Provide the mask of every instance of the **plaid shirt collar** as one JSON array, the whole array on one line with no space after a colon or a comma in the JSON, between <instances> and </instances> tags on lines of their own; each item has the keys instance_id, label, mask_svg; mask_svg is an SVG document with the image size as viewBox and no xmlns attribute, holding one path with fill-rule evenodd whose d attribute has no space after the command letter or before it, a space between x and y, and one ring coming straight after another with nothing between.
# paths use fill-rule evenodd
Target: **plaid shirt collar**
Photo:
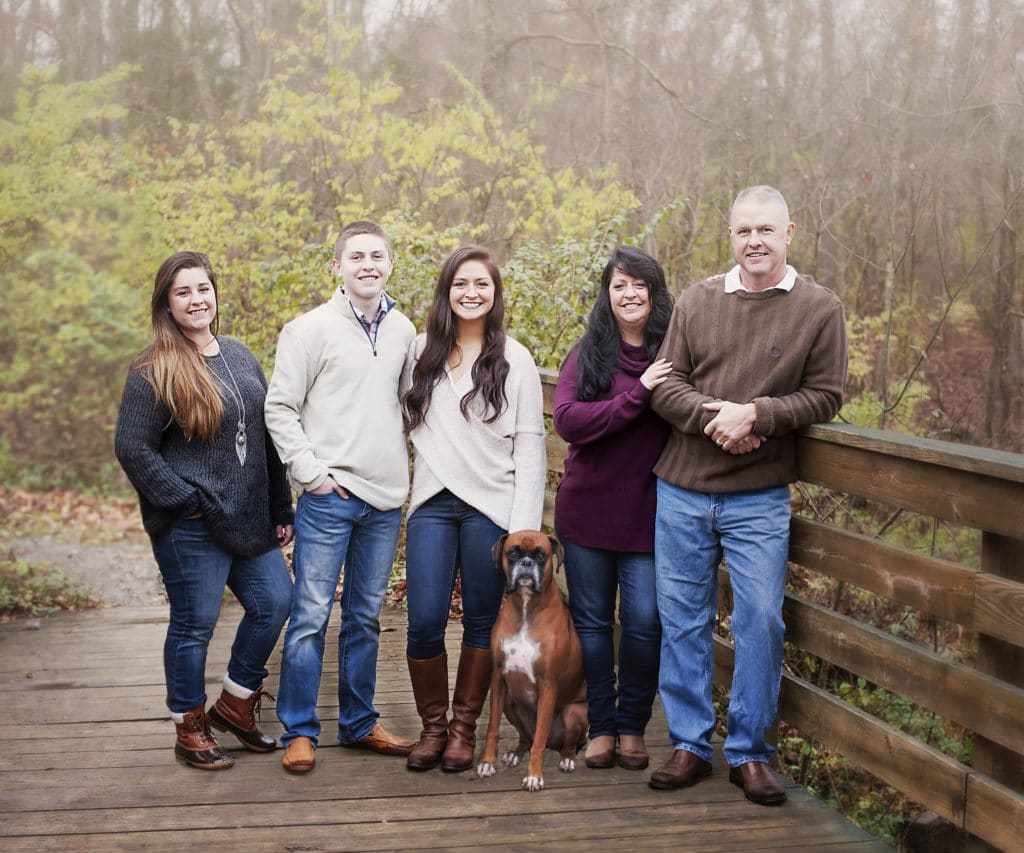
<instances>
[{"instance_id":1,"label":"plaid shirt collar","mask_svg":"<svg viewBox=\"0 0 1024 853\"><path fill-rule=\"evenodd\" d=\"M394 307L395 301L382 291L379 310L371 320L353 304L349 300L349 303L355 316L371 338L371 340L375 341L380 324L389 311Z\"/></svg>"}]
</instances>

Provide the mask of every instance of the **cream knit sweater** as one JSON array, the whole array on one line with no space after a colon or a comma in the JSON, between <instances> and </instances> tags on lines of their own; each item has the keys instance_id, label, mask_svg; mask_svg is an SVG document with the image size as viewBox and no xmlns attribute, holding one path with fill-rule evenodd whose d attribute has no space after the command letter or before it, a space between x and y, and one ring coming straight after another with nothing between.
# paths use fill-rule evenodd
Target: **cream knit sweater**
<instances>
[{"instance_id":1,"label":"cream knit sweater","mask_svg":"<svg viewBox=\"0 0 1024 853\"><path fill-rule=\"evenodd\" d=\"M375 347L355 315L346 296L338 289L326 303L286 324L280 335L274 369L265 404L265 422L282 460L287 464L292 485L300 492L317 488L329 474L347 491L381 511L400 507L408 492L408 458L398 393L405 360L415 333L412 322L393 307L380 323Z\"/></svg>"},{"instance_id":2,"label":"cream knit sweater","mask_svg":"<svg viewBox=\"0 0 1024 853\"><path fill-rule=\"evenodd\" d=\"M456 382L449 371L434 388L424 423L411 433L414 450L414 470L409 516L427 500L446 488L506 531L539 528L542 519L546 466L542 389L537 369L528 350L509 336L506 340L505 354L510 366L505 388L509 404L496 421L488 424L483 421L483 406L478 397L472 401L468 422L459 409L461 398L473 388L470 372ZM424 349L425 335L420 335L414 342L403 380L403 392L410 387L414 361Z\"/></svg>"}]
</instances>

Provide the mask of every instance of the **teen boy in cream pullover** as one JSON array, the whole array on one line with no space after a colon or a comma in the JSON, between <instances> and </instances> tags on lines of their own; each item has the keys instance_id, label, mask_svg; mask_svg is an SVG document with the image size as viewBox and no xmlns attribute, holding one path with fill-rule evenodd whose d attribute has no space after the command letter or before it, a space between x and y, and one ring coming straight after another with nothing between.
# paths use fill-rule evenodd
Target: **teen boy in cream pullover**
<instances>
[{"instance_id":1,"label":"teen boy in cream pullover","mask_svg":"<svg viewBox=\"0 0 1024 853\"><path fill-rule=\"evenodd\" d=\"M409 488L408 462L397 388L409 343L414 333L413 325L384 294L381 299L390 306L379 327L375 343L371 343L347 296L338 288L328 302L284 326L280 336L267 408L268 426L281 455L287 460L290 481L299 494L315 489L330 475L339 485L379 509L401 507Z\"/></svg>"},{"instance_id":2,"label":"teen boy in cream pullover","mask_svg":"<svg viewBox=\"0 0 1024 853\"><path fill-rule=\"evenodd\" d=\"M274 371L265 403L265 422L299 496L295 524L295 581L290 618L285 637L276 712L284 728L282 765L292 773L312 771L321 726L316 711L327 627L339 575L344 564L341 627L339 631L338 739L343 745L369 749L386 755L406 755L414 743L391 734L379 723L374 701L381 609L397 546L402 504L408 492L408 463L399 398L399 383L415 328L383 291L393 265L386 234L374 223L358 222L344 228L336 242L333 269L343 283L327 303L287 324L280 335Z\"/></svg>"}]
</instances>

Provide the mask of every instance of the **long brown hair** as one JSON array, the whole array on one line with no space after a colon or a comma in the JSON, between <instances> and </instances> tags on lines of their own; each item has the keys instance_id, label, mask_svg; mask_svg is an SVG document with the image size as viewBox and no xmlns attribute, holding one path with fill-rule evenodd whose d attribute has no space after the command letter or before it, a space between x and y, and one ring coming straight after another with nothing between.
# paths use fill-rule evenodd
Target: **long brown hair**
<instances>
[{"instance_id":1,"label":"long brown hair","mask_svg":"<svg viewBox=\"0 0 1024 853\"><path fill-rule=\"evenodd\" d=\"M153 342L134 361L132 369L141 371L152 386L159 400L167 406L174 421L189 439L210 440L221 427L224 409L220 391L207 369L197 348L182 332L171 316L169 302L169 292L178 273L185 269L202 268L206 273L217 296L216 276L208 258L203 252L177 252L165 260L156 273L151 301L151 315ZM210 327L210 332L216 335L219 324L219 309Z\"/></svg>"},{"instance_id":2,"label":"long brown hair","mask_svg":"<svg viewBox=\"0 0 1024 853\"><path fill-rule=\"evenodd\" d=\"M424 422L434 388L445 375L445 364L457 341L456 318L449 303L449 292L459 267L466 261L478 261L486 267L494 284L494 301L485 321L483 346L471 372L473 386L460 401L460 410L465 420L469 419L469 405L479 394L488 412L483 422L490 423L496 420L507 405L505 382L509 372L509 365L505 356L504 307L501 275L490 251L480 246L464 246L452 253L442 266L426 323L426 344L413 370L412 386L403 399L407 431L411 431Z\"/></svg>"}]
</instances>

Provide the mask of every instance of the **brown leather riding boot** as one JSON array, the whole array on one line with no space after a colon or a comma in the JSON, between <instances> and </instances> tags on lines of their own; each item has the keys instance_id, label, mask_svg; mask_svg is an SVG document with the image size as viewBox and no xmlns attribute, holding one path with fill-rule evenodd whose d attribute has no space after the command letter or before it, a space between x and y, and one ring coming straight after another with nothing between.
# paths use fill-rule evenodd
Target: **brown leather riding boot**
<instances>
[{"instance_id":1,"label":"brown leather riding boot","mask_svg":"<svg viewBox=\"0 0 1024 853\"><path fill-rule=\"evenodd\" d=\"M176 723L177 739L174 749L176 759L181 762L200 769L211 770L228 769L234 765L235 759L230 755L222 751L209 729L204 707L200 705L184 714L182 723Z\"/></svg>"},{"instance_id":2,"label":"brown leather riding boot","mask_svg":"<svg viewBox=\"0 0 1024 853\"><path fill-rule=\"evenodd\" d=\"M462 645L456 683L452 699L452 718L448 731L448 740L442 758L442 770L449 772L458 772L468 769L473 765L476 737L476 722L481 712L490 684L492 669L492 657L490 651Z\"/></svg>"},{"instance_id":3,"label":"brown leather riding boot","mask_svg":"<svg viewBox=\"0 0 1024 853\"><path fill-rule=\"evenodd\" d=\"M418 660L407 658L408 667L417 709L423 725L419 740L407 758L407 768L416 771L428 770L440 763L448 738L448 720L447 715L449 700L447 658L446 654L427 660Z\"/></svg>"},{"instance_id":4,"label":"brown leather riding boot","mask_svg":"<svg viewBox=\"0 0 1024 853\"><path fill-rule=\"evenodd\" d=\"M240 698L232 694L225 688L220 697L208 712L208 719L212 727L220 731L231 731L247 750L261 753L276 750L276 741L259 730L257 720L264 691L261 686L247 698Z\"/></svg>"}]
</instances>

